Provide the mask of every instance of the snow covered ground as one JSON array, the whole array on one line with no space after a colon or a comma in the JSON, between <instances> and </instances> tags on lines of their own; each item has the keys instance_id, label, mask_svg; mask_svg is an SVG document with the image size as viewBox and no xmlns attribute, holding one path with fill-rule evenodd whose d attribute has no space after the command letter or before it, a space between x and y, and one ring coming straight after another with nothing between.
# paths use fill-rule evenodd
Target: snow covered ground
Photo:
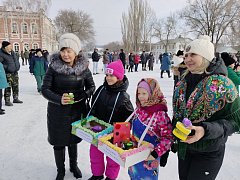
<instances>
[{"instance_id":1,"label":"snow covered ground","mask_svg":"<svg viewBox=\"0 0 240 180\"><path fill-rule=\"evenodd\" d=\"M28 66L22 66L19 73L20 77L20 99L25 102L22 104L16 104L12 107L2 107L7 110L5 115L0 116L0 180L51 180L55 179L56 173L56 169L54 159L52 146L47 143L46 112L47 100L37 93L34 76L31 76L28 70ZM240 134L235 134L229 138L223 165L217 178L217 180L238 180L240 175L239 171L240 163L239 159L240 157ZM158 79L163 92L167 99L169 108L169 115L172 115L171 101L173 88L173 82L172 78L169 79L165 73L164 78L160 80L159 65L155 65L154 71L151 72L147 71L142 72L140 67L138 72L126 73L130 83L128 92L134 105L135 99L135 95L136 85L139 80L144 77L152 77ZM85 142L81 142L78 146L78 150L79 154L78 158L79 166L83 175L83 180L87 180L91 175L89 159L89 144ZM178 180L177 165L177 159L176 154L171 153L166 167L160 169L160 174L159 179L164 180ZM104 77L103 73L93 76L97 87L102 84ZM121 168L118 180L128 180L127 169ZM66 160L66 180L75 179L69 171L68 157Z\"/></svg>"}]
</instances>

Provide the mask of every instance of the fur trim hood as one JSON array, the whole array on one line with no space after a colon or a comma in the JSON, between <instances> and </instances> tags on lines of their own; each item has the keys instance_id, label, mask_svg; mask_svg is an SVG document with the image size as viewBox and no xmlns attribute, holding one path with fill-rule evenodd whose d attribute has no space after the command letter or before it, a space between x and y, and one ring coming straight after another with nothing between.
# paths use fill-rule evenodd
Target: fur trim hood
<instances>
[{"instance_id":1,"label":"fur trim hood","mask_svg":"<svg viewBox=\"0 0 240 180\"><path fill-rule=\"evenodd\" d=\"M73 67L69 66L68 65L68 64L63 61L60 56L60 53L56 53L52 55L51 55L50 59L50 63L49 67L50 67L57 72L61 74L72 75L72 74L76 75L80 75L88 68L89 64L89 60L83 56L78 57L77 61L76 59Z\"/></svg>"}]
</instances>

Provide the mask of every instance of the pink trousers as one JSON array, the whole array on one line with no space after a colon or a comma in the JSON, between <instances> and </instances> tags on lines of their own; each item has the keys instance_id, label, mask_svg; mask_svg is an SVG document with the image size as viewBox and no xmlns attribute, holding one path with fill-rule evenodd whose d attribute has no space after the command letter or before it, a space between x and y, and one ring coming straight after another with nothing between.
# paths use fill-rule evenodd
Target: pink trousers
<instances>
[{"instance_id":1,"label":"pink trousers","mask_svg":"<svg viewBox=\"0 0 240 180\"><path fill-rule=\"evenodd\" d=\"M100 151L93 145L91 145L90 148L90 154L91 170L93 175L96 176L100 176L104 174L104 170L106 176L111 179L116 179L118 176L120 168L120 165L118 164L108 157L106 157L107 164L106 166L106 170L105 172L104 154Z\"/></svg>"}]
</instances>

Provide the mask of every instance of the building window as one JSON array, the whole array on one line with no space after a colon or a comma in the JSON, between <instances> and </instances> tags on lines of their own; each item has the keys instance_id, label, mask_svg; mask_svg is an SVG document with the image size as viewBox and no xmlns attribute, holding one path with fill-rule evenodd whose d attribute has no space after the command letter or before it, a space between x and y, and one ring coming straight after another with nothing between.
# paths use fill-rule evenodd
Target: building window
<instances>
[{"instance_id":1,"label":"building window","mask_svg":"<svg viewBox=\"0 0 240 180\"><path fill-rule=\"evenodd\" d=\"M28 43L24 43L24 50L29 50L29 44Z\"/></svg>"},{"instance_id":2,"label":"building window","mask_svg":"<svg viewBox=\"0 0 240 180\"><path fill-rule=\"evenodd\" d=\"M34 23L32 23L31 28L31 30L33 34L37 34L37 25Z\"/></svg>"},{"instance_id":3,"label":"building window","mask_svg":"<svg viewBox=\"0 0 240 180\"><path fill-rule=\"evenodd\" d=\"M19 52L20 50L20 45L18 43L14 43L14 50L15 52Z\"/></svg>"},{"instance_id":4,"label":"building window","mask_svg":"<svg viewBox=\"0 0 240 180\"><path fill-rule=\"evenodd\" d=\"M37 49L39 47L37 43L34 43L33 45L33 49Z\"/></svg>"},{"instance_id":5,"label":"building window","mask_svg":"<svg viewBox=\"0 0 240 180\"><path fill-rule=\"evenodd\" d=\"M13 22L12 25L12 33L16 33L14 34L18 33L18 28L17 23Z\"/></svg>"},{"instance_id":6,"label":"building window","mask_svg":"<svg viewBox=\"0 0 240 180\"><path fill-rule=\"evenodd\" d=\"M28 32L28 30L27 23L23 23L22 26L22 32L23 34L27 34Z\"/></svg>"}]
</instances>

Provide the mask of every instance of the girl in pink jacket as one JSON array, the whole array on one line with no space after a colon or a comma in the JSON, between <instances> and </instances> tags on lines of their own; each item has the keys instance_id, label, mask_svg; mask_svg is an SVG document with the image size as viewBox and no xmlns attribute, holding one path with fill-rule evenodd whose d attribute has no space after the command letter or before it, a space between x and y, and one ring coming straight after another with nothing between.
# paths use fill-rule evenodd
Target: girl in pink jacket
<instances>
[{"instance_id":1,"label":"girl in pink jacket","mask_svg":"<svg viewBox=\"0 0 240 180\"><path fill-rule=\"evenodd\" d=\"M172 127L170 119L167 113L167 104L162 92L160 89L159 83L154 79L150 78L146 78L141 80L138 84L136 94L136 102L137 108L135 117L132 123L132 127L133 133L136 137L140 138L146 127L151 123L149 128L143 140L149 142L154 145L154 149L146 160L134 165L129 168L128 172L131 180L148 179L154 180L158 180L159 165L161 156L171 147L173 141L172 132ZM152 119L152 122L149 121Z\"/></svg>"}]
</instances>

